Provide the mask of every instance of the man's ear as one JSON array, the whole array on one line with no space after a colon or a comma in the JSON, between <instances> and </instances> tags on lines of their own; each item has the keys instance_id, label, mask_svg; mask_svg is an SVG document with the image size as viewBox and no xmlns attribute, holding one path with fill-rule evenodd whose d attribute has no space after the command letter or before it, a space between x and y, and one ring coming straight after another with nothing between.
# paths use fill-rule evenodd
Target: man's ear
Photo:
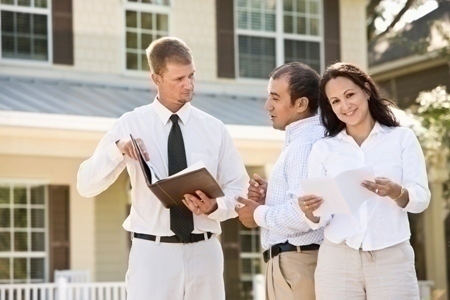
<instances>
[{"instance_id":1,"label":"man's ear","mask_svg":"<svg viewBox=\"0 0 450 300\"><path fill-rule=\"evenodd\" d=\"M157 85L159 85L161 78L160 80L160 76L154 73L151 74L151 75L153 82Z\"/></svg>"},{"instance_id":2,"label":"man's ear","mask_svg":"<svg viewBox=\"0 0 450 300\"><path fill-rule=\"evenodd\" d=\"M308 108L309 100L307 97L302 97L298 99L297 99L295 103L296 108L297 110L297 112L301 113L305 112Z\"/></svg>"}]
</instances>

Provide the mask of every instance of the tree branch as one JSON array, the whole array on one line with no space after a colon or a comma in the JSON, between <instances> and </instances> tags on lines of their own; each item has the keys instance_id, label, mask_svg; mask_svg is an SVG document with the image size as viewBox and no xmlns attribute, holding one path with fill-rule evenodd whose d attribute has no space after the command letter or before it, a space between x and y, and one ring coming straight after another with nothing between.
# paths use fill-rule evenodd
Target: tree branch
<instances>
[{"instance_id":1,"label":"tree branch","mask_svg":"<svg viewBox=\"0 0 450 300\"><path fill-rule=\"evenodd\" d=\"M404 14L409 10L416 0L407 0L404 6L400 11L395 17L393 21L391 23L386 29L386 30L379 34L377 37L380 37L388 33L399 21Z\"/></svg>"}]
</instances>

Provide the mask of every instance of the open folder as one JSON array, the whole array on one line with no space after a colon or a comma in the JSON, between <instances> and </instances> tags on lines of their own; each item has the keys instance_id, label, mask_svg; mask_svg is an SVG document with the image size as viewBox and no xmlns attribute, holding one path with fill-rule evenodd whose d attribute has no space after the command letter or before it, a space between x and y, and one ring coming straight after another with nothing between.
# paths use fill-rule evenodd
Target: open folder
<instances>
[{"instance_id":1,"label":"open folder","mask_svg":"<svg viewBox=\"0 0 450 300\"><path fill-rule=\"evenodd\" d=\"M162 180L158 180L153 183L152 176L152 170L156 179L159 179L154 169L146 162L143 154L138 144L131 134L130 135L133 145L137 151L139 164L141 168L147 185L153 193L161 202L164 207L169 208L178 205L185 205L182 201L185 194L189 194L196 195L195 191L200 190L206 194L210 198L216 198L224 196L224 194L218 183L205 167L203 162L198 162L187 168Z\"/></svg>"},{"instance_id":2,"label":"open folder","mask_svg":"<svg viewBox=\"0 0 450 300\"><path fill-rule=\"evenodd\" d=\"M351 214L355 212L363 202L376 195L361 185L362 181L366 180L371 181L375 181L372 167L365 167L361 168L345 171L334 177L321 177L304 179L300 180L300 184L303 190L303 195L310 194L319 196L324 200L320 207L313 212L314 216L319 216L333 214Z\"/></svg>"}]
</instances>

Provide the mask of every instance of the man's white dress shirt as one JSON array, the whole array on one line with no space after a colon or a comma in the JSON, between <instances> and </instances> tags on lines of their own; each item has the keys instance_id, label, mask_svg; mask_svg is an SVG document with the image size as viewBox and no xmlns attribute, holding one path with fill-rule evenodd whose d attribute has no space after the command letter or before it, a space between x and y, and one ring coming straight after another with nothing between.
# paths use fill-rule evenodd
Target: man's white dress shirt
<instances>
[{"instance_id":1,"label":"man's white dress shirt","mask_svg":"<svg viewBox=\"0 0 450 300\"><path fill-rule=\"evenodd\" d=\"M261 238L262 246L265 250L276 244L288 241L289 243L297 246L301 245L320 244L323 239L323 229L313 231L307 224L302 217L302 212L298 204L298 197L302 194L302 190L298 180L307 178L307 161L312 145L324 135L324 128L321 124L318 116L314 116L309 118L297 121L290 124L286 127L286 135L284 145L282 152L273 168L269 178L265 204L260 206L255 210L254 215L255 222L261 227Z\"/></svg>"},{"instance_id":2,"label":"man's white dress shirt","mask_svg":"<svg viewBox=\"0 0 450 300\"><path fill-rule=\"evenodd\" d=\"M134 138L142 138L150 158L150 162L161 179L168 177L168 167L167 146L168 136L172 125L169 119L173 113L163 106L156 98L153 103L139 107L121 116L110 131L103 137L91 158L81 164L78 174L78 190L81 195L87 197L92 197L107 189L117 178L126 167L130 177L132 205L130 214L122 226L128 231L163 236L170 236L175 235L170 229L170 210L165 208L147 187L138 162L121 154L115 142L121 139L128 139L131 133ZM221 231L219 222L237 216L235 209L236 202L235 197L247 195L248 176L241 158L232 140L223 123L217 119L195 108L188 102L177 113L180 118L180 124L184 141L188 166L202 160L209 171L223 189L225 196L217 199L218 209L209 215L194 215L194 233L211 232L219 235Z\"/></svg>"},{"instance_id":3,"label":"man's white dress shirt","mask_svg":"<svg viewBox=\"0 0 450 300\"><path fill-rule=\"evenodd\" d=\"M421 147L415 135L411 129L403 127L387 127L376 122L371 132L365 141L359 146L344 130L334 137L326 138L317 142L313 147L309 158L308 177L335 176L344 171L372 165L376 177L385 177L401 185L409 191L409 202L405 208L399 207L396 202L389 197L382 197L375 194L363 203L353 215L342 214L336 214L332 216L322 216L318 225L307 220L312 229L325 226L325 237L335 244L346 243L350 248L370 251L382 249L398 244L409 239L411 235L407 213L420 213L428 207L430 199L425 161Z\"/></svg>"}]
</instances>

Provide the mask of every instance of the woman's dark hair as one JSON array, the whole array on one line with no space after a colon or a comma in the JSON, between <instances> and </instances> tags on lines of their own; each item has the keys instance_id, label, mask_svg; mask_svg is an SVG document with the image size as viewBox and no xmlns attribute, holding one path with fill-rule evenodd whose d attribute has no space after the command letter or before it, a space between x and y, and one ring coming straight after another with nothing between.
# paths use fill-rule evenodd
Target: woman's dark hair
<instances>
[{"instance_id":1,"label":"woman's dark hair","mask_svg":"<svg viewBox=\"0 0 450 300\"><path fill-rule=\"evenodd\" d=\"M370 96L368 103L369 110L372 117L381 124L391 127L401 126L389 106L396 106L394 102L386 98L380 97L377 85L374 82L370 77L359 68L350 63L338 62L329 66L321 78L319 88L320 92L319 99L319 105L321 112L321 120L326 129L325 136L335 136L346 127L345 123L340 120L333 111L331 105L325 92L325 86L330 80L339 77L344 77L349 79L355 84L367 92ZM365 85L369 84L369 88Z\"/></svg>"},{"instance_id":2,"label":"woman's dark hair","mask_svg":"<svg viewBox=\"0 0 450 300\"><path fill-rule=\"evenodd\" d=\"M277 68L270 73L270 78L277 79L286 76L289 86L289 92L291 100L291 104L294 105L296 100L302 97L308 98L308 108L311 113L316 114L318 109L318 89L320 76L316 71L306 64L299 62L289 62Z\"/></svg>"}]
</instances>

